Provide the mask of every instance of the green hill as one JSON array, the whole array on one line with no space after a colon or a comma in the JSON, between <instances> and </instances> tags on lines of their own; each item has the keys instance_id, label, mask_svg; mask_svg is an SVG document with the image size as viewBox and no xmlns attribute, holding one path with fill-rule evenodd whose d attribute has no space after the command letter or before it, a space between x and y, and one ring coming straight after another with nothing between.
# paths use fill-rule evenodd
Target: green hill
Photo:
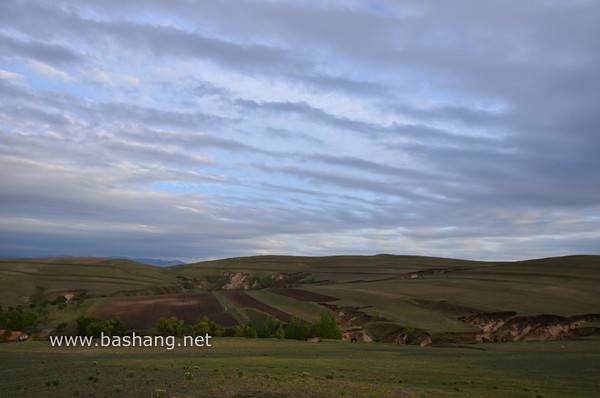
<instances>
[{"instance_id":1,"label":"green hill","mask_svg":"<svg viewBox=\"0 0 600 398\"><path fill-rule=\"evenodd\" d=\"M488 314L499 313L494 320L512 318L535 317L543 314L564 317L600 313L600 256L571 256L512 262L485 262L413 256L378 255L374 256L330 256L326 257L264 256L234 258L168 267L157 267L126 260L94 258L3 259L0 263L0 305L32 304L42 305L60 295L71 296L79 294L95 304L84 305L74 314L50 318L69 322L74 316L89 311L88 315L104 304L122 308L125 296L147 297L165 294L171 306L179 295L204 293L214 295L225 313L239 321L250 320L261 324L268 314L291 314L313 321L325 310L335 313L341 326L348 331L360 329L376 339L383 338L391 331L421 331L432 335L470 333L487 328L481 323ZM318 299L310 299L310 291L314 297L326 296L338 299L319 304ZM230 290L243 290L246 294L233 296L225 293ZM280 291L291 286L302 291ZM110 307L103 307L103 314L110 313ZM114 301L121 296L119 305Z\"/></svg>"},{"instance_id":2,"label":"green hill","mask_svg":"<svg viewBox=\"0 0 600 398\"><path fill-rule=\"evenodd\" d=\"M106 296L122 291L130 291L167 285L170 283L170 275L160 268L126 260L106 259L90 257L86 258L63 258L5 259L0 259L0 304L21 304L39 301L66 292L87 291L90 296Z\"/></svg>"}]
</instances>

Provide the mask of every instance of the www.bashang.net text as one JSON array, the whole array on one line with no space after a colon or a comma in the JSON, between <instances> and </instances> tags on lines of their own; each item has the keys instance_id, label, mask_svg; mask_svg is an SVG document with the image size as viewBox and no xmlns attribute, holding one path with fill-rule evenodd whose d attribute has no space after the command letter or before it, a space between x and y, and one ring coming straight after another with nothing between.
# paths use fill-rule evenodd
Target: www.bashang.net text
<instances>
[{"instance_id":1,"label":"www.bashang.net text","mask_svg":"<svg viewBox=\"0 0 600 398\"><path fill-rule=\"evenodd\" d=\"M138 335L134 332L132 335L120 336L110 336L102 333L99 339L95 341L92 336L49 336L51 347L67 347L71 346L78 347L163 347L167 350L172 350L177 347L212 347L210 339L213 338L208 333L202 336L185 336L177 342L174 336L144 336Z\"/></svg>"}]
</instances>

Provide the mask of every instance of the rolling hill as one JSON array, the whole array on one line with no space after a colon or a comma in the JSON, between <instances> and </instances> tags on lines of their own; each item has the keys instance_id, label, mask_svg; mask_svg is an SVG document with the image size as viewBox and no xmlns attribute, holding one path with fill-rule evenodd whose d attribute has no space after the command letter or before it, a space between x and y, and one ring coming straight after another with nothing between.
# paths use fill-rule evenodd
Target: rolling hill
<instances>
[{"instance_id":1,"label":"rolling hill","mask_svg":"<svg viewBox=\"0 0 600 398\"><path fill-rule=\"evenodd\" d=\"M241 323L250 320L259 325L271 314L284 320L293 315L312 321L325 311L333 311L347 338L408 343L420 343L433 341L542 339L572 337L597 331L600 308L600 256L571 256L512 262L485 262L414 256L378 255L374 256L330 256L326 257L260 256L227 259L166 267L158 267L127 260L91 258L0 259L0 305L32 304L42 305L62 294L68 298L78 294L85 298L83 305L50 316L49 322L72 322L77 315L101 314L105 318L117 314L131 300L129 308L137 308L136 319L149 315L153 310L138 303L153 301L146 298L161 296L166 305L173 306L185 300L194 306L194 317L202 314L192 297L212 302L211 314L215 314L214 301L219 303L224 317ZM317 297L330 297L326 301Z\"/></svg>"}]
</instances>

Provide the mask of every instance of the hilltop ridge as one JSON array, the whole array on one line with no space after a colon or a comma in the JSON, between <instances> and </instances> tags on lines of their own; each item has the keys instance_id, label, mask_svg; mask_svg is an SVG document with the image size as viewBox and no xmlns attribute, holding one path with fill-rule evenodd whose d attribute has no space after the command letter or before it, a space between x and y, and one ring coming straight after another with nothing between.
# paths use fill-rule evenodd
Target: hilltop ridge
<instances>
[{"instance_id":1,"label":"hilltop ridge","mask_svg":"<svg viewBox=\"0 0 600 398\"><path fill-rule=\"evenodd\" d=\"M53 315L57 322L71 322L79 315L96 315L107 319L118 315L136 325L147 327L157 320L144 314L156 313L156 308L171 308L189 322L203 315L201 303L210 303L205 313L233 324L248 321L260 326L270 314L287 321L292 314L312 322L325 310L333 313L349 339L356 339L425 344L431 341L458 341L462 339L484 341L568 338L595 332L600 312L600 256L586 255L547 258L510 262L488 262L428 257L381 254L373 256L259 256L232 258L164 267L148 265L129 260L86 257L74 258L0 259L0 305L44 305L60 296L81 298L83 304ZM180 309L184 302L195 309L189 313Z\"/></svg>"}]
</instances>

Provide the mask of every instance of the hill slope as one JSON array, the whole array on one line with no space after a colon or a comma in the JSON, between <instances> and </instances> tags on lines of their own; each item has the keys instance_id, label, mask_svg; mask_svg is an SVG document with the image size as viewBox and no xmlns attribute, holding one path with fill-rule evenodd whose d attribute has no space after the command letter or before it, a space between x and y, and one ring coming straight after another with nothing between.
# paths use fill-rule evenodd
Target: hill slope
<instances>
[{"instance_id":1,"label":"hill slope","mask_svg":"<svg viewBox=\"0 0 600 398\"><path fill-rule=\"evenodd\" d=\"M502 330L530 318L524 328L541 321L544 327L563 327L568 332L595 319L574 320L567 317L600 313L600 256L572 256L513 262L484 262L412 256L378 255L374 256L331 256L327 257L261 256L227 259L168 267L157 267L126 260L90 258L18 259L0 259L0 304L7 305L26 303L42 303L61 294L82 292L96 300L95 309L108 297L137 296L141 297L168 294L168 302L176 302L178 294L211 292L226 314L241 322L249 319L260 325L268 314L293 314L312 321L327 309L337 314L340 325L350 333L367 331L371 337L382 339L396 332L396 339L405 337L416 330L429 334L490 332L489 337L502 338L507 332ZM233 296L221 294L219 290L245 290L246 294ZM299 287L301 291L280 291L289 286ZM535 318L543 314L553 314L554 318ZM310 299L310 297L330 297L326 300ZM111 312L104 306L102 314Z\"/></svg>"}]
</instances>

